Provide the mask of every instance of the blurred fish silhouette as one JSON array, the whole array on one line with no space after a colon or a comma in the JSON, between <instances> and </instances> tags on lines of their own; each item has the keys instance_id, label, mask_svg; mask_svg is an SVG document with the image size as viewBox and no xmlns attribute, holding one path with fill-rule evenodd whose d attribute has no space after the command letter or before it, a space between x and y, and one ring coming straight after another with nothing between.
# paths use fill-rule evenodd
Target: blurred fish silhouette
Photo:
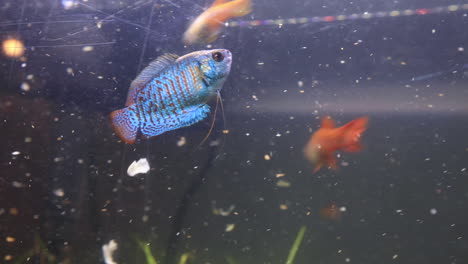
<instances>
[{"instance_id":1,"label":"blurred fish silhouette","mask_svg":"<svg viewBox=\"0 0 468 264\"><path fill-rule=\"evenodd\" d=\"M160 134L196 123L205 118L210 111L209 107L206 103L219 92L230 71L232 57L230 51L222 49L193 52L182 57L172 54L163 55L150 63L131 84L128 93L125 108L111 112L111 118L112 124L119 137L125 142L131 144L135 142L139 130L144 138L149 138Z\"/></svg>"},{"instance_id":2,"label":"blurred fish silhouette","mask_svg":"<svg viewBox=\"0 0 468 264\"><path fill-rule=\"evenodd\" d=\"M368 117L362 117L354 120L340 127L336 128L334 122L328 115L322 119L321 128L312 135L304 150L305 157L310 161L316 165L314 172L317 172L321 167L325 165L333 169L337 169L336 160L334 156L334 151L343 150L349 152L356 152L361 150L362 148L359 141L361 134L367 129Z\"/></svg>"},{"instance_id":3,"label":"blurred fish silhouette","mask_svg":"<svg viewBox=\"0 0 468 264\"><path fill-rule=\"evenodd\" d=\"M211 7L204 11L201 15L197 17L185 32L183 37L183 41L186 45L197 44L195 43L203 44L210 43L217 39L222 27L227 20L231 18L244 16L250 13L252 9L251 4L251 0L235 0L231 1L221 0L215 0Z\"/></svg>"}]
</instances>

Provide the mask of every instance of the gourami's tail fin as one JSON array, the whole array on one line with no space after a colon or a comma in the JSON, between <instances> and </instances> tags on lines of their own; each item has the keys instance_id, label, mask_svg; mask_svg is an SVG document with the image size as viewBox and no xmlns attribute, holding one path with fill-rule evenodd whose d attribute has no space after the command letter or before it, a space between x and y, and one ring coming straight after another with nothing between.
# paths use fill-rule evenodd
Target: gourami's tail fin
<instances>
[{"instance_id":1,"label":"gourami's tail fin","mask_svg":"<svg viewBox=\"0 0 468 264\"><path fill-rule=\"evenodd\" d=\"M362 117L357 119L356 119L348 123L342 127L343 131L343 137L344 147L343 149L348 152L356 152L361 150L362 149L362 145L360 143L360 139L361 135L367 128L368 118L366 117Z\"/></svg>"},{"instance_id":2,"label":"gourami's tail fin","mask_svg":"<svg viewBox=\"0 0 468 264\"><path fill-rule=\"evenodd\" d=\"M136 140L137 134L139 127L139 120L136 113L134 106L130 106L125 108L114 111L110 114L112 124L116 133L125 143L129 144L133 144Z\"/></svg>"}]
</instances>

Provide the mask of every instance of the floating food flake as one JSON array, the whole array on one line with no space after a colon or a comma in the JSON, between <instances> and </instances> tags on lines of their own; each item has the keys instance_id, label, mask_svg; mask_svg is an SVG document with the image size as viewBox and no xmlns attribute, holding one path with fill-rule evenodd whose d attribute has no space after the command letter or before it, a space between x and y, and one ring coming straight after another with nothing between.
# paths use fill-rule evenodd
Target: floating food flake
<instances>
[{"instance_id":1,"label":"floating food flake","mask_svg":"<svg viewBox=\"0 0 468 264\"><path fill-rule=\"evenodd\" d=\"M276 179L277 178L283 177L287 174L283 173L277 173L276 175Z\"/></svg>"},{"instance_id":2,"label":"floating food flake","mask_svg":"<svg viewBox=\"0 0 468 264\"><path fill-rule=\"evenodd\" d=\"M113 253L117 250L118 246L118 244L113 240L111 240L107 243L109 244L104 244L102 247L102 252L104 260L106 264L116 264L118 263L113 260Z\"/></svg>"},{"instance_id":3,"label":"floating food flake","mask_svg":"<svg viewBox=\"0 0 468 264\"><path fill-rule=\"evenodd\" d=\"M13 259L12 255L5 255L4 259L5 261L9 261Z\"/></svg>"},{"instance_id":4,"label":"floating food flake","mask_svg":"<svg viewBox=\"0 0 468 264\"><path fill-rule=\"evenodd\" d=\"M12 58L16 58L21 57L24 53L25 48L23 42L18 39L10 38L11 39L4 40L2 46L4 54L8 57Z\"/></svg>"},{"instance_id":5,"label":"floating food flake","mask_svg":"<svg viewBox=\"0 0 468 264\"><path fill-rule=\"evenodd\" d=\"M433 208L430 209L430 214L433 215L437 214L437 209Z\"/></svg>"},{"instance_id":6,"label":"floating food flake","mask_svg":"<svg viewBox=\"0 0 468 264\"><path fill-rule=\"evenodd\" d=\"M223 132L222 130L223 134L227 134L231 131L227 130L223 130Z\"/></svg>"},{"instance_id":7,"label":"floating food flake","mask_svg":"<svg viewBox=\"0 0 468 264\"><path fill-rule=\"evenodd\" d=\"M17 208L11 208L10 207L9 212L11 215L16 215L14 216L18 215L19 212Z\"/></svg>"},{"instance_id":8,"label":"floating food flake","mask_svg":"<svg viewBox=\"0 0 468 264\"><path fill-rule=\"evenodd\" d=\"M150 169L150 167L148 162L146 158L142 158L141 160L135 161L128 167L127 174L132 177L138 174L143 173L147 173Z\"/></svg>"},{"instance_id":9,"label":"floating food flake","mask_svg":"<svg viewBox=\"0 0 468 264\"><path fill-rule=\"evenodd\" d=\"M235 224L227 224L225 230L225 232L230 232L234 230L235 226Z\"/></svg>"},{"instance_id":10,"label":"floating food flake","mask_svg":"<svg viewBox=\"0 0 468 264\"><path fill-rule=\"evenodd\" d=\"M279 187L285 188L289 188L291 185L291 183L287 181L283 180L278 180L276 184Z\"/></svg>"},{"instance_id":11,"label":"floating food flake","mask_svg":"<svg viewBox=\"0 0 468 264\"><path fill-rule=\"evenodd\" d=\"M55 189L53 192L55 196L59 197L63 197L65 194L64 190L62 188L58 188L59 189Z\"/></svg>"},{"instance_id":12,"label":"floating food flake","mask_svg":"<svg viewBox=\"0 0 468 264\"><path fill-rule=\"evenodd\" d=\"M30 91L30 86L27 82L23 82L20 86L21 90L26 92L29 91Z\"/></svg>"},{"instance_id":13,"label":"floating food flake","mask_svg":"<svg viewBox=\"0 0 468 264\"><path fill-rule=\"evenodd\" d=\"M281 209L279 210L288 210L288 206L285 204L280 204L279 208Z\"/></svg>"},{"instance_id":14,"label":"floating food flake","mask_svg":"<svg viewBox=\"0 0 468 264\"><path fill-rule=\"evenodd\" d=\"M12 243L16 241L16 239L14 237L8 236L4 239L9 243Z\"/></svg>"},{"instance_id":15,"label":"floating food flake","mask_svg":"<svg viewBox=\"0 0 468 264\"><path fill-rule=\"evenodd\" d=\"M92 46L84 46L82 49L83 52L90 52L94 50L94 47Z\"/></svg>"},{"instance_id":16,"label":"floating food flake","mask_svg":"<svg viewBox=\"0 0 468 264\"><path fill-rule=\"evenodd\" d=\"M270 155L266 154L265 153L264 158L265 160L269 161L271 159Z\"/></svg>"},{"instance_id":17,"label":"floating food flake","mask_svg":"<svg viewBox=\"0 0 468 264\"><path fill-rule=\"evenodd\" d=\"M178 147L182 147L183 146L186 144L186 138L182 136L178 141L177 144Z\"/></svg>"}]
</instances>

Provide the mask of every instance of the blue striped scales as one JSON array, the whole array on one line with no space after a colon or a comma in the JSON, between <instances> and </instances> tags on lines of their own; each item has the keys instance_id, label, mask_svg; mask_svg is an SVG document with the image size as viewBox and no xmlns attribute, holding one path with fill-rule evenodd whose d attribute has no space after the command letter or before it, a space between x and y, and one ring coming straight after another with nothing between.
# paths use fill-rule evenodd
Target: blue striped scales
<instances>
[{"instance_id":1,"label":"blue striped scales","mask_svg":"<svg viewBox=\"0 0 468 264\"><path fill-rule=\"evenodd\" d=\"M139 130L144 138L156 136L168 131L191 125L200 121L206 117L210 110L207 104L210 98L214 97L221 88L229 73L232 59L230 51L221 49L192 52L181 57L173 54L166 54L151 62L138 76L131 84L128 93L125 108L111 112L111 119L113 126L118 136L125 142L131 144L135 142Z\"/></svg>"}]
</instances>

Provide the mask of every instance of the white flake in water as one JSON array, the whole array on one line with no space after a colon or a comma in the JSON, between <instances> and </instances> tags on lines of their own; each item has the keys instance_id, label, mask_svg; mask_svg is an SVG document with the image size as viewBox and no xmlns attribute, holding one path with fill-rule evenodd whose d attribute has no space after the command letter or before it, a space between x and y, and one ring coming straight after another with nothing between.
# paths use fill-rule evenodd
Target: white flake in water
<instances>
[{"instance_id":1,"label":"white flake in water","mask_svg":"<svg viewBox=\"0 0 468 264\"><path fill-rule=\"evenodd\" d=\"M84 46L82 49L83 52L88 52L93 51L94 47L92 46Z\"/></svg>"},{"instance_id":2,"label":"white flake in water","mask_svg":"<svg viewBox=\"0 0 468 264\"><path fill-rule=\"evenodd\" d=\"M53 191L54 195L58 196L59 197L63 197L65 194L63 189L61 188L57 188L59 189L56 189Z\"/></svg>"},{"instance_id":3,"label":"white flake in water","mask_svg":"<svg viewBox=\"0 0 468 264\"><path fill-rule=\"evenodd\" d=\"M141 160L135 161L128 167L127 174L132 177L138 174L143 173L147 173L150 169L150 167L148 162L146 158L142 158Z\"/></svg>"},{"instance_id":4,"label":"white flake in water","mask_svg":"<svg viewBox=\"0 0 468 264\"><path fill-rule=\"evenodd\" d=\"M346 212L347 208L344 206L343 206L339 208L340 212Z\"/></svg>"},{"instance_id":5,"label":"white flake in water","mask_svg":"<svg viewBox=\"0 0 468 264\"><path fill-rule=\"evenodd\" d=\"M104 244L102 247L102 251L104 260L106 264L116 264L118 263L113 260L113 253L117 250L118 246L118 245L114 240L110 240L108 244Z\"/></svg>"},{"instance_id":6,"label":"white flake in water","mask_svg":"<svg viewBox=\"0 0 468 264\"><path fill-rule=\"evenodd\" d=\"M27 82L23 82L20 86L21 90L26 92L29 91L30 91L30 86Z\"/></svg>"},{"instance_id":7,"label":"white flake in water","mask_svg":"<svg viewBox=\"0 0 468 264\"><path fill-rule=\"evenodd\" d=\"M12 155L16 156L22 154L18 151L14 151L13 153L12 151Z\"/></svg>"},{"instance_id":8,"label":"white flake in water","mask_svg":"<svg viewBox=\"0 0 468 264\"><path fill-rule=\"evenodd\" d=\"M225 232L230 232L234 230L235 226L235 224L227 224L225 230Z\"/></svg>"},{"instance_id":9,"label":"white flake in water","mask_svg":"<svg viewBox=\"0 0 468 264\"><path fill-rule=\"evenodd\" d=\"M186 138L182 136L178 141L177 144L178 147L182 147L183 146L186 144Z\"/></svg>"},{"instance_id":10,"label":"white flake in water","mask_svg":"<svg viewBox=\"0 0 468 264\"><path fill-rule=\"evenodd\" d=\"M460 52L463 52L464 51L464 47L459 47L456 49Z\"/></svg>"},{"instance_id":11,"label":"white flake in water","mask_svg":"<svg viewBox=\"0 0 468 264\"><path fill-rule=\"evenodd\" d=\"M437 214L437 209L433 208L430 209L430 214L433 215Z\"/></svg>"},{"instance_id":12,"label":"white flake in water","mask_svg":"<svg viewBox=\"0 0 468 264\"><path fill-rule=\"evenodd\" d=\"M299 86L297 87L303 87L304 84L303 81L298 81L297 85Z\"/></svg>"}]
</instances>

